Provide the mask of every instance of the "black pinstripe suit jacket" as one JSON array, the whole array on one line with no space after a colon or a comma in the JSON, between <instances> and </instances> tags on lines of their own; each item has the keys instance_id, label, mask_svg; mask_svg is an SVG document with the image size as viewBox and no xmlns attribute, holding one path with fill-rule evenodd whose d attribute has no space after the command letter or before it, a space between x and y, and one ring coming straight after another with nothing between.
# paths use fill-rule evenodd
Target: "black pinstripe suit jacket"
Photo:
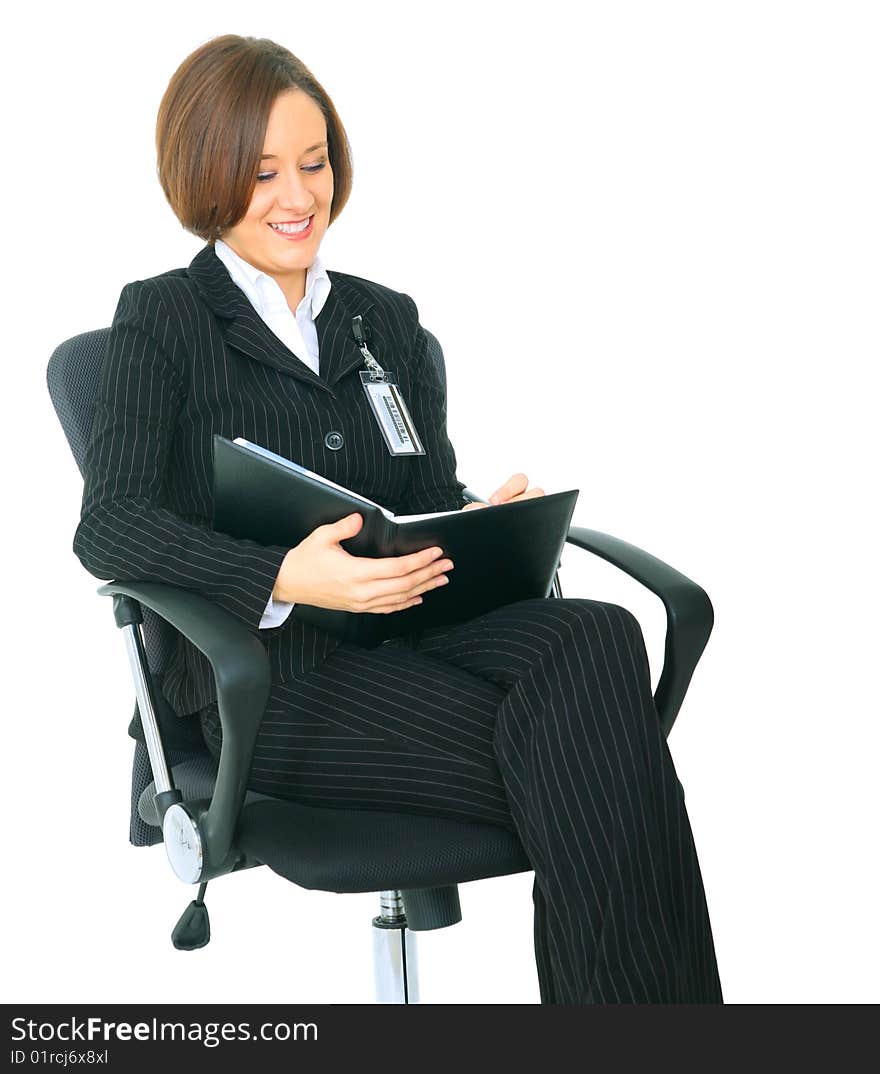
<instances>
[{"instance_id":1,"label":"black pinstripe suit jacket","mask_svg":"<svg viewBox=\"0 0 880 1074\"><path fill-rule=\"evenodd\" d=\"M456 475L456 458L446 432L445 392L414 302L408 295L355 276L329 270L331 291L317 319L320 377L296 357L265 324L208 243L186 267L125 285L111 325L88 449L82 513L72 547L85 568L100 579L159 581L191 589L228 610L256 631L287 548L262 546L212 531L212 434L246 437L400 513L458 509L466 502ZM384 368L394 370L427 453L422 457L391 457L372 415L357 372L365 366L351 332L351 317L361 313L371 332L370 349ZM320 665L339 643L337 638L298 620L296 608L281 627L257 632L268 648L274 681L290 681ZM180 715L198 710L216 698L210 665L182 636L163 683L163 694ZM324 440L331 430L343 434L342 448L330 450Z\"/></svg>"}]
</instances>

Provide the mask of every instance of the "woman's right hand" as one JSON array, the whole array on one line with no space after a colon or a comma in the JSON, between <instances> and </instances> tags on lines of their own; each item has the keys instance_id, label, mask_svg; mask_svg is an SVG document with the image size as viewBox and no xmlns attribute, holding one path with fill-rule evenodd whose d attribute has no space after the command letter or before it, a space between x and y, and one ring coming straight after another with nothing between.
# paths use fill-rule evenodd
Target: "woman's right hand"
<instances>
[{"instance_id":1,"label":"woman's right hand","mask_svg":"<svg viewBox=\"0 0 880 1074\"><path fill-rule=\"evenodd\" d=\"M301 603L331 609L382 614L398 611L422 603L419 594L447 583L446 572L454 566L436 546L403 556L377 558L353 556L339 546L341 541L357 535L364 521L358 512L333 523L316 527L304 540L287 552L278 574L272 596L276 601Z\"/></svg>"}]
</instances>

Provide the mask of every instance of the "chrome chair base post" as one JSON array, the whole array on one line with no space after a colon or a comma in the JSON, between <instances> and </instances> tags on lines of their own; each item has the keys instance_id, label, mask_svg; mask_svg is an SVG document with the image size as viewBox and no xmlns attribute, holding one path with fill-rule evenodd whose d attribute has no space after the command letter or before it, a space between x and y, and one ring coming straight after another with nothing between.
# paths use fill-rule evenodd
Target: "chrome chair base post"
<instances>
[{"instance_id":1,"label":"chrome chair base post","mask_svg":"<svg viewBox=\"0 0 880 1074\"><path fill-rule=\"evenodd\" d=\"M387 1004L412 1004L419 1003L416 935L407 927L400 891L392 890L380 892L380 913L372 922L375 988L376 1002Z\"/></svg>"}]
</instances>

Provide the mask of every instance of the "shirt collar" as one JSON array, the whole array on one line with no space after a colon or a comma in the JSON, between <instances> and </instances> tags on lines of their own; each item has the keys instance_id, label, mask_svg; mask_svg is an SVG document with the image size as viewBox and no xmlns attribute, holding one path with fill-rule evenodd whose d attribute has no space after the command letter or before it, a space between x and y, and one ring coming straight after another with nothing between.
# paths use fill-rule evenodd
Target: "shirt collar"
<instances>
[{"instance_id":1,"label":"shirt collar","mask_svg":"<svg viewBox=\"0 0 880 1074\"><path fill-rule=\"evenodd\" d=\"M265 317L272 309L283 308L290 310L283 292L275 279L246 261L221 239L217 239L214 245L215 252L226 267L232 279L242 290L260 315ZM305 296L296 311L306 310L314 322L323 307L331 289L331 281L323 264L317 254L307 270Z\"/></svg>"}]
</instances>

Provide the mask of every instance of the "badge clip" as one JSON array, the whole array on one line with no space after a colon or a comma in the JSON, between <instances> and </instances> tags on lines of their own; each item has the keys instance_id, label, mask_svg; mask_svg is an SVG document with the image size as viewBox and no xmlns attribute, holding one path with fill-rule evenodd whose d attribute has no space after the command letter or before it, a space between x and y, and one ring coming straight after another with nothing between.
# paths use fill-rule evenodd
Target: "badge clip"
<instances>
[{"instance_id":1,"label":"badge clip","mask_svg":"<svg viewBox=\"0 0 880 1074\"><path fill-rule=\"evenodd\" d=\"M370 381L386 381L386 375L384 370L367 348L364 323L361 314L352 318L352 330L355 341L364 357L365 363L370 372Z\"/></svg>"}]
</instances>

